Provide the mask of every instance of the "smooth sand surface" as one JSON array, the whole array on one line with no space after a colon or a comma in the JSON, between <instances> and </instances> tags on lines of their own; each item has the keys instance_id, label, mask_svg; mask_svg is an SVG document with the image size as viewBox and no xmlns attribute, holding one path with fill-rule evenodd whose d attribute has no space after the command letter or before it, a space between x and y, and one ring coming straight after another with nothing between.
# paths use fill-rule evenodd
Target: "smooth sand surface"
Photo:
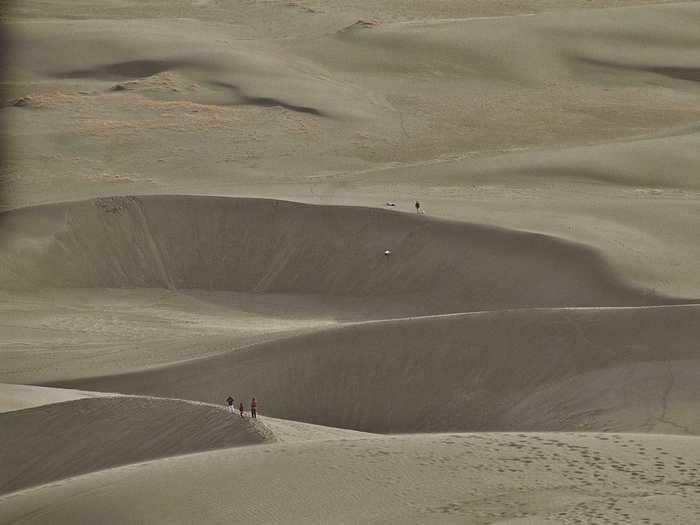
<instances>
[{"instance_id":1,"label":"smooth sand surface","mask_svg":"<svg viewBox=\"0 0 700 525\"><path fill-rule=\"evenodd\" d=\"M665 301L623 284L596 254L581 247L539 235L520 233L365 208L302 205L283 201L184 196L146 196L101 199L18 210L2 213L3 267L0 278L4 288L146 288L223 290L258 293L285 293L367 297L396 296L408 304L411 294L423 301L409 310L436 313L522 306L565 306L657 304ZM546 277L549 286L540 286Z\"/></svg>"},{"instance_id":2,"label":"smooth sand surface","mask_svg":"<svg viewBox=\"0 0 700 525\"><path fill-rule=\"evenodd\" d=\"M8 382L45 383L83 377L115 375L220 354L269 340L349 322L447 313L512 308L665 304L682 301L634 288L611 270L602 258L584 246L535 235L366 208L304 205L281 201L169 195L165 196L115 197L21 209L1 214L0 281L4 287L0 320L7 336L2 343L5 363L0 380Z\"/></svg>"},{"instance_id":3,"label":"smooth sand surface","mask_svg":"<svg viewBox=\"0 0 700 525\"><path fill-rule=\"evenodd\" d=\"M177 400L153 399L138 397L110 396L61 402L49 405L0 414L0 440L3 444L0 454L0 462L3 466L0 476L0 492L11 492L22 488L122 464L210 449L256 444L271 439L269 432L221 406L212 406Z\"/></svg>"},{"instance_id":4,"label":"smooth sand surface","mask_svg":"<svg viewBox=\"0 0 700 525\"><path fill-rule=\"evenodd\" d=\"M121 6L87 1L80 4L28 1L8 12L16 44L7 97L30 96L30 105L0 109L9 122L8 207L110 195L141 193L221 194L375 206L394 200L407 210L417 198L431 215L544 233L593 246L635 283L670 295L692 297L700 296L700 279L692 262L699 256L694 234L699 205L694 174L698 159L697 4L624 1L441 2L420 7L411 2L293 3L161 2L149 8L146 19L138 5ZM410 183L409 173L419 172L420 184ZM453 174L449 183L442 175L446 169Z\"/></svg>"},{"instance_id":5,"label":"smooth sand surface","mask_svg":"<svg viewBox=\"0 0 700 525\"><path fill-rule=\"evenodd\" d=\"M320 441L358 439L373 437L379 437L370 433L356 431L342 428L338 428L320 425L315 425L298 421L274 418L266 416L259 416L259 420L263 425L271 434L271 439L278 443L292 443L312 441Z\"/></svg>"},{"instance_id":6,"label":"smooth sand surface","mask_svg":"<svg viewBox=\"0 0 700 525\"><path fill-rule=\"evenodd\" d=\"M0 381L18 383L34 383L60 379L119 373L168 364L225 352L286 334L292 334L335 324L332 311L322 311L322 305L306 298L280 300L275 298L260 297L249 301L245 294L231 294L209 301L206 292L196 293L151 289L58 289L35 288L20 290L0 290L0 319L2 363L0 367ZM299 309L289 310L289 300L300 305Z\"/></svg>"},{"instance_id":7,"label":"smooth sand surface","mask_svg":"<svg viewBox=\"0 0 700 525\"><path fill-rule=\"evenodd\" d=\"M109 395L101 393L66 389L41 387L17 384L12 384L2 383L0 386L0 413L16 411L39 406L91 397Z\"/></svg>"},{"instance_id":8,"label":"smooth sand surface","mask_svg":"<svg viewBox=\"0 0 700 525\"><path fill-rule=\"evenodd\" d=\"M395 432L465 430L610 430L700 433L698 372L700 364L697 342L700 335L700 307L692 305L641 308L533 309L438 316L358 324L266 343L229 353L150 371L114 376L54 383L49 385L100 391L114 391L217 402L217 393L231 384L246 397L263 398L266 414L319 424L379 432Z\"/></svg>"},{"instance_id":9,"label":"smooth sand surface","mask_svg":"<svg viewBox=\"0 0 700 525\"><path fill-rule=\"evenodd\" d=\"M67 523L84 522L121 523L138 520L150 523L195 523L205 519L209 523L467 523L471 524L582 523L692 523L700 510L700 449L697 438L630 434L486 434L444 434L369 438L281 444L230 449L165 459L108 470L0 497L0 513L4 523Z\"/></svg>"},{"instance_id":10,"label":"smooth sand surface","mask_svg":"<svg viewBox=\"0 0 700 525\"><path fill-rule=\"evenodd\" d=\"M700 242L700 134L700 3L655 0L294 0L160 0L137 2L82 0L23 0L1 13L12 42L0 103L5 162L0 173L0 483L0 523L565 523L691 523L699 513L700 355ZM226 413L221 403L230 394L247 405L256 395L262 416L255 424Z\"/></svg>"}]
</instances>

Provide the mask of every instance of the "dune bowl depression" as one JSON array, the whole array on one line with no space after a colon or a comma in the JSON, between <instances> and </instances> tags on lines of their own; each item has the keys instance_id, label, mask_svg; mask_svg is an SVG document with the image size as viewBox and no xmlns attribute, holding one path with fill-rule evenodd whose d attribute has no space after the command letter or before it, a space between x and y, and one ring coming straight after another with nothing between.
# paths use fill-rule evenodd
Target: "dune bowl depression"
<instances>
[{"instance_id":1,"label":"dune bowl depression","mask_svg":"<svg viewBox=\"0 0 700 525\"><path fill-rule=\"evenodd\" d=\"M9 46L0 86L3 152L0 212L0 523L256 523L691 524L700 516L700 245L699 143L700 113L700 5L696 2L621 0L440 1L365 0L80 2L30 0L3 7L2 21Z\"/></svg>"}]
</instances>

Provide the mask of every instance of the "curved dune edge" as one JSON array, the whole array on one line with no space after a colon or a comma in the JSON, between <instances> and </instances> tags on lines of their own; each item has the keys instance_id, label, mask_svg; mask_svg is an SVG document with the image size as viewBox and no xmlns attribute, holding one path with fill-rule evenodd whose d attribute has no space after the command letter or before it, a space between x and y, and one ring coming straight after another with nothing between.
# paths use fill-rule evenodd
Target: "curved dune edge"
<instances>
[{"instance_id":1,"label":"curved dune edge","mask_svg":"<svg viewBox=\"0 0 700 525\"><path fill-rule=\"evenodd\" d=\"M460 434L444 434L383 437L249 447L200 453L110 469L0 497L0 518L4 522L45 523L49 516L52 523L122 523L128 519L157 524L197 523L205 515L207 523L307 523L316 521L377 523L510 522L525 520L586 523L593 516L614 521L690 523L697 514L700 489L700 445L698 438L653 435L576 433L514 434L510 433Z\"/></svg>"},{"instance_id":2,"label":"curved dune edge","mask_svg":"<svg viewBox=\"0 0 700 525\"><path fill-rule=\"evenodd\" d=\"M3 287L72 287L202 289L265 293L297 293L394 299L395 314L429 314L533 306L567 306L640 305L673 302L623 284L598 254L586 248L545 236L440 220L370 208L312 205L272 200L198 196L150 195L135 197L113 197L19 209L1 214L3 250L0 256L4 263L0 281Z\"/></svg>"},{"instance_id":3,"label":"curved dune edge","mask_svg":"<svg viewBox=\"0 0 700 525\"><path fill-rule=\"evenodd\" d=\"M700 305L652 307L534 309L473 313L362 323L274 341L225 354L168 367L129 374L53 383L52 386L191 399L218 403L217 394L233 383L241 396L259 398L265 414L329 426L384 433L429 432L455 430L467 431L546 430L603 430L690 433L700 433L700 423L696 417L700 388L696 379L700 369L697 341L700 337Z\"/></svg>"},{"instance_id":4,"label":"curved dune edge","mask_svg":"<svg viewBox=\"0 0 700 525\"><path fill-rule=\"evenodd\" d=\"M58 403L91 397L102 397L110 394L76 390L42 387L28 385L0 383L0 414L9 412Z\"/></svg>"},{"instance_id":5,"label":"curved dune edge","mask_svg":"<svg viewBox=\"0 0 700 525\"><path fill-rule=\"evenodd\" d=\"M356 312L360 319L373 318L357 307L362 300L342 301L297 295L257 294L240 294L235 292L177 291L157 289L64 289L0 290L0 322L2 337L2 365L0 369L0 412L6 395L15 398L25 394L32 399L41 392L5 392L2 383L27 384L132 371L225 352L251 344L336 323L336 319L351 316Z\"/></svg>"},{"instance_id":6,"label":"curved dune edge","mask_svg":"<svg viewBox=\"0 0 700 525\"><path fill-rule=\"evenodd\" d=\"M351 439L364 439L374 437L379 437L379 435L370 433L341 428L318 425L292 420L275 418L259 415L260 421L269 433L269 439L275 443L294 443L314 441L346 440Z\"/></svg>"},{"instance_id":7,"label":"curved dune edge","mask_svg":"<svg viewBox=\"0 0 700 525\"><path fill-rule=\"evenodd\" d=\"M275 439L264 426L228 413L224 408L179 400L124 396L111 396L80 399L0 414L0 465L0 493L10 492L60 479L130 463L205 450L262 443Z\"/></svg>"}]
</instances>

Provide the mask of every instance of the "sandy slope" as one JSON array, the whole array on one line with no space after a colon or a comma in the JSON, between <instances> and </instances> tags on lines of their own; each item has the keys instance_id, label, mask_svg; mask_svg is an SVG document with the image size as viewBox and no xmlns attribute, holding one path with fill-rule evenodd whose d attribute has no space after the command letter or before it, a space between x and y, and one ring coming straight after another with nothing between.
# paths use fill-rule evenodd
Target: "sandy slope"
<instances>
[{"instance_id":1,"label":"sandy slope","mask_svg":"<svg viewBox=\"0 0 700 525\"><path fill-rule=\"evenodd\" d=\"M440 434L280 444L203 453L118 468L0 497L0 522L5 523L70 523L81 522L122 523L136 519L151 523L288 523L505 523L691 523L700 510L700 462L698 438L625 434Z\"/></svg>"},{"instance_id":2,"label":"sandy slope","mask_svg":"<svg viewBox=\"0 0 700 525\"><path fill-rule=\"evenodd\" d=\"M280 201L186 196L143 196L100 199L15 210L1 214L0 281L5 290L1 292L0 323L4 331L2 380L9 382L46 382L126 372L224 353L256 343L344 322L452 312L538 306L640 305L674 301L631 288L612 272L600 258L583 247L540 236L372 209L302 205Z\"/></svg>"},{"instance_id":3,"label":"sandy slope","mask_svg":"<svg viewBox=\"0 0 700 525\"><path fill-rule=\"evenodd\" d=\"M124 193L213 193L380 206L389 199L407 205L418 197L434 215L552 234L596 247L634 282L677 296L698 296L700 281L691 262L698 256L693 234L698 202L692 169L697 163L697 4L693 2L650 6L643 2L443 2L422 7L406 2L355 2L341 5L274 2L194 5L158 3L143 20L137 5L110 6L85 2L79 19L37 19L32 13L74 12L67 5L30 2L16 10L14 27L18 48L10 96L32 95L32 105L0 109L10 123L9 206ZM606 158L603 173L595 162L559 163L561 148L599 143ZM623 139L663 137L678 129L689 129L687 139L674 141L657 161L654 142L636 142L632 150L610 144ZM533 155L505 160L508 170L477 177L484 163L470 161L525 149ZM461 158L451 185L440 184L440 163ZM406 184L403 175L418 162L421 184ZM391 178L373 182L378 170L397 166ZM474 15L537 14L476 19ZM540 176L525 178L517 174L534 168ZM353 25L357 19L376 20L376 24ZM583 6L616 8L566 10ZM111 91L117 83L127 85L122 91Z\"/></svg>"},{"instance_id":4,"label":"sandy slope","mask_svg":"<svg viewBox=\"0 0 700 525\"><path fill-rule=\"evenodd\" d=\"M26 409L38 406L46 405L90 397L100 397L108 394L66 389L61 389L15 384L0 383L0 413Z\"/></svg>"},{"instance_id":5,"label":"sandy slope","mask_svg":"<svg viewBox=\"0 0 700 525\"><path fill-rule=\"evenodd\" d=\"M195 293L150 289L35 289L0 291L0 350L2 357L0 380L14 383L46 381L61 378L115 373L172 363L219 353L276 337L333 324L335 311L325 308L324 301L314 301L308 298L264 296L252 297L246 294L218 294L210 300L207 292Z\"/></svg>"},{"instance_id":6,"label":"sandy slope","mask_svg":"<svg viewBox=\"0 0 700 525\"><path fill-rule=\"evenodd\" d=\"M636 431L700 432L697 408L700 395L697 376L700 364L697 346L700 309L696 305L641 308L534 309L439 316L359 324L258 345L227 354L139 373L55 383L51 386L189 398L213 403L224 386L233 385L240 396L260 398L265 414L322 424L380 432L460 430L561 430L598 429Z\"/></svg>"},{"instance_id":7,"label":"sandy slope","mask_svg":"<svg viewBox=\"0 0 700 525\"><path fill-rule=\"evenodd\" d=\"M271 434L271 438L277 443L293 443L302 442L357 439L375 437L379 437L373 434L346 429L326 426L310 424L292 420L273 418L266 416L259 416L259 420Z\"/></svg>"},{"instance_id":8,"label":"sandy slope","mask_svg":"<svg viewBox=\"0 0 700 525\"><path fill-rule=\"evenodd\" d=\"M576 246L548 238L371 209L309 206L280 201L186 196L145 196L109 198L16 210L2 214L3 268L0 278L3 287L68 287L202 289L265 293L287 293L369 297L396 296L399 311L436 313L522 306L566 306L656 304L663 300L624 286L595 254Z\"/></svg>"},{"instance_id":9,"label":"sandy slope","mask_svg":"<svg viewBox=\"0 0 700 525\"><path fill-rule=\"evenodd\" d=\"M328 326L339 320L362 320L409 315L528 306L652 304L667 300L626 287L596 255L582 248L543 237L366 209L308 206L276 201L176 196L150 196L101 199L18 210L2 214L0 281L6 289L1 296L6 305L0 311L7 336L4 342L6 365L2 380L32 382L71 377L108 374L214 354L292 332ZM106 292L82 288L128 288ZM393 250L390 258L383 255L385 248Z\"/></svg>"},{"instance_id":10,"label":"sandy slope","mask_svg":"<svg viewBox=\"0 0 700 525\"><path fill-rule=\"evenodd\" d=\"M222 406L216 407L183 401L120 396L81 399L0 414L0 462L3 466L0 475L0 492L10 492L29 486L128 463L204 450L261 443L270 438L270 432L226 411Z\"/></svg>"},{"instance_id":11,"label":"sandy slope","mask_svg":"<svg viewBox=\"0 0 700 525\"><path fill-rule=\"evenodd\" d=\"M0 523L309 523L691 523L700 512L698 437L648 434L700 433L698 328L699 254L698 124L700 3L639 0L371 0L170 1L24 0L1 13L14 41L7 78L0 85L1 138L8 141L0 222L0 381L46 384L179 398L109 397L82 391L0 384L0 490L22 490L0 496ZM647 434L441 434L381 436L303 423L293 419L384 432L499 430L599 430ZM231 393L244 400L256 395L266 416L254 428L212 405ZM416 198L430 217L415 216Z\"/></svg>"}]
</instances>

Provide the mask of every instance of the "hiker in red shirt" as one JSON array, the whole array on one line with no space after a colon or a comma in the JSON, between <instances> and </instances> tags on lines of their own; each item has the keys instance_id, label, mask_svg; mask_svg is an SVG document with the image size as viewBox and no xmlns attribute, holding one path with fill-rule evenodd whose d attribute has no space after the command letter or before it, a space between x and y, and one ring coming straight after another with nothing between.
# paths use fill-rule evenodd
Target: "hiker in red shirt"
<instances>
[{"instance_id":1,"label":"hiker in red shirt","mask_svg":"<svg viewBox=\"0 0 700 525\"><path fill-rule=\"evenodd\" d=\"M251 417L255 419L256 419L256 413L257 403L255 398L253 396L251 403Z\"/></svg>"}]
</instances>

